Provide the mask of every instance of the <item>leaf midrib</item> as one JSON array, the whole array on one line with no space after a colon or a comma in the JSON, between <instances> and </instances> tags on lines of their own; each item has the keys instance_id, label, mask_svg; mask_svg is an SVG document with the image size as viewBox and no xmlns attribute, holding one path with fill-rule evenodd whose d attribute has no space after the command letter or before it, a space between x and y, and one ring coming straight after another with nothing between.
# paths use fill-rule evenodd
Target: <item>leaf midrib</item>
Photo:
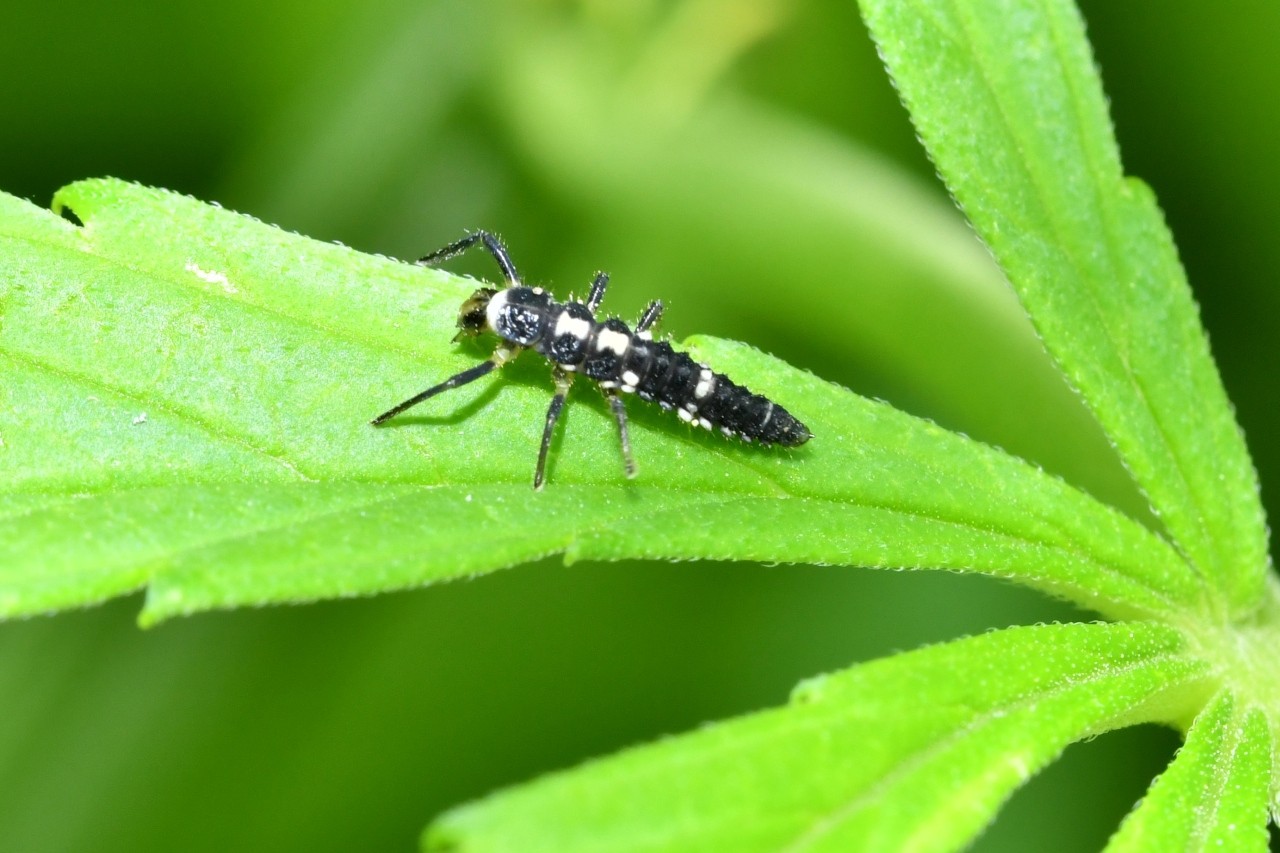
<instances>
[{"instance_id":1,"label":"leaf midrib","mask_svg":"<svg viewBox=\"0 0 1280 853\"><path fill-rule=\"evenodd\" d=\"M1187 850L1202 850L1207 848L1206 842L1216 827L1217 820L1235 764L1235 759L1245 735L1244 726L1249 709L1234 707L1234 703L1224 724L1223 740L1214 759L1209 781L1211 790L1205 791L1208 796L1197 804L1196 811L1200 819L1193 822L1192 833ZM1217 701L1233 701L1224 694ZM1204 705L1209 709L1214 703L1210 701Z\"/></svg>"}]
</instances>

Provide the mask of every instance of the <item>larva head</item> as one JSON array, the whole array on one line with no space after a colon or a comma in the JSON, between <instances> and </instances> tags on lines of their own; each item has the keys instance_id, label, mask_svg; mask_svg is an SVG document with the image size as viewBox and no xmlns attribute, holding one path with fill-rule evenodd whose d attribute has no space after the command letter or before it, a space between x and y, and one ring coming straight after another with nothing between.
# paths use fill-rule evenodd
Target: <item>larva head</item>
<instances>
[{"instance_id":1,"label":"larva head","mask_svg":"<svg viewBox=\"0 0 1280 853\"><path fill-rule=\"evenodd\" d=\"M458 337L477 335L488 330L487 309L492 298L498 291L491 288L480 288L473 293L462 305L459 311L457 325L459 329Z\"/></svg>"}]
</instances>

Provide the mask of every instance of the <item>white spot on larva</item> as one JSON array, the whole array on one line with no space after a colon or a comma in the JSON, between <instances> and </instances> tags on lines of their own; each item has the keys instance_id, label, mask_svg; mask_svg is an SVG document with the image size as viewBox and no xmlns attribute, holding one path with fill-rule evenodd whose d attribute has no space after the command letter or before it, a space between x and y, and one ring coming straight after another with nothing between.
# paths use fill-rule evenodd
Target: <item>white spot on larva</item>
<instances>
[{"instance_id":1,"label":"white spot on larva","mask_svg":"<svg viewBox=\"0 0 1280 853\"><path fill-rule=\"evenodd\" d=\"M626 393L634 393L636 390L635 386L628 384L624 384L620 386L620 390Z\"/></svg>"},{"instance_id":2,"label":"white spot on larva","mask_svg":"<svg viewBox=\"0 0 1280 853\"><path fill-rule=\"evenodd\" d=\"M647 341L652 341L652 331L647 330L636 333L636 337L642 340Z\"/></svg>"},{"instance_id":3,"label":"white spot on larva","mask_svg":"<svg viewBox=\"0 0 1280 853\"><path fill-rule=\"evenodd\" d=\"M679 418L687 423L691 423L694 419L694 417L691 413L684 409L678 409L677 412Z\"/></svg>"},{"instance_id":4,"label":"white spot on larva","mask_svg":"<svg viewBox=\"0 0 1280 853\"><path fill-rule=\"evenodd\" d=\"M599 380L599 387L606 389L610 389L617 388L618 386L617 382L610 380Z\"/></svg>"},{"instance_id":5,"label":"white spot on larva","mask_svg":"<svg viewBox=\"0 0 1280 853\"><path fill-rule=\"evenodd\" d=\"M601 351L609 350L620 356L626 353L630 340L628 335L609 329L603 329L597 334L596 349Z\"/></svg>"},{"instance_id":6,"label":"white spot on larva","mask_svg":"<svg viewBox=\"0 0 1280 853\"><path fill-rule=\"evenodd\" d=\"M697 405L691 401L685 403L685 408L689 413L693 414L698 411Z\"/></svg>"},{"instance_id":7,"label":"white spot on larva","mask_svg":"<svg viewBox=\"0 0 1280 853\"><path fill-rule=\"evenodd\" d=\"M496 329L498 320L504 312L507 306L507 291L503 290L493 295L490 299L486 307L486 320L490 329Z\"/></svg>"},{"instance_id":8,"label":"white spot on larva","mask_svg":"<svg viewBox=\"0 0 1280 853\"><path fill-rule=\"evenodd\" d=\"M699 418L698 421L699 425L703 428L709 430L712 428L712 424L708 419L704 418Z\"/></svg>"},{"instance_id":9,"label":"white spot on larva","mask_svg":"<svg viewBox=\"0 0 1280 853\"><path fill-rule=\"evenodd\" d=\"M183 269L192 273L199 279L208 283L219 285L227 294L235 294L239 292L237 288L231 283L225 274L215 271L205 270L193 261L188 261Z\"/></svg>"},{"instance_id":10,"label":"white spot on larva","mask_svg":"<svg viewBox=\"0 0 1280 853\"><path fill-rule=\"evenodd\" d=\"M590 331L590 322L583 318L576 318L570 315L568 311L563 311L558 317L554 331L554 336L570 335L580 341L585 340Z\"/></svg>"},{"instance_id":11,"label":"white spot on larva","mask_svg":"<svg viewBox=\"0 0 1280 853\"><path fill-rule=\"evenodd\" d=\"M561 369L570 372L574 372L577 370L577 366L573 365L561 365Z\"/></svg>"},{"instance_id":12,"label":"white spot on larva","mask_svg":"<svg viewBox=\"0 0 1280 853\"><path fill-rule=\"evenodd\" d=\"M537 295L541 295L545 293L544 289L540 287L534 287L532 290L533 293Z\"/></svg>"},{"instance_id":13,"label":"white spot on larva","mask_svg":"<svg viewBox=\"0 0 1280 853\"><path fill-rule=\"evenodd\" d=\"M639 376L633 371L628 370L622 373L621 378L626 385L635 386L639 384Z\"/></svg>"},{"instance_id":14,"label":"white spot on larva","mask_svg":"<svg viewBox=\"0 0 1280 853\"><path fill-rule=\"evenodd\" d=\"M714 386L714 374L708 368L703 368L700 373L698 382L695 389L695 396L700 399L706 397L711 391Z\"/></svg>"},{"instance_id":15,"label":"white spot on larva","mask_svg":"<svg viewBox=\"0 0 1280 853\"><path fill-rule=\"evenodd\" d=\"M145 423L147 420L147 415L145 412L141 412L131 420L133 425L139 425Z\"/></svg>"},{"instance_id":16,"label":"white spot on larva","mask_svg":"<svg viewBox=\"0 0 1280 853\"><path fill-rule=\"evenodd\" d=\"M727 437L732 437L734 434L733 430L726 426L722 426L721 429L722 433Z\"/></svg>"}]
</instances>

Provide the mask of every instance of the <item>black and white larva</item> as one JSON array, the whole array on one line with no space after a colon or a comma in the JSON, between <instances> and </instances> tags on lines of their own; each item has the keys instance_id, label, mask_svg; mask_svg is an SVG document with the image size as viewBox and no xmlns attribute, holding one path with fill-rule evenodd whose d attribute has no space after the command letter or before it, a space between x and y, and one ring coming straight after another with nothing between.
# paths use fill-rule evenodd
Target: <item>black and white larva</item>
<instances>
[{"instance_id":1,"label":"black and white larva","mask_svg":"<svg viewBox=\"0 0 1280 853\"><path fill-rule=\"evenodd\" d=\"M557 302L541 288L523 286L505 247L494 235L480 230L421 258L417 264L428 265L454 257L478 244L488 250L500 267L508 285L505 289L479 288L462 304L458 319L459 337L493 332L502 340L490 358L406 400L373 419L375 426L442 392L470 383L517 357L524 349L533 349L553 363L556 391L547 413L533 484L536 491L542 488L547 456L555 426L574 376L579 373L595 381L609 403L618 425L626 476L631 479L637 471L632 457L624 404L618 392L631 393L675 412L685 422L765 445L799 446L812 436L806 426L779 405L738 385L663 341L653 341L651 331L662 313L662 301L650 301L633 330L618 318L596 319L608 282L608 274L597 272L585 302Z\"/></svg>"}]
</instances>

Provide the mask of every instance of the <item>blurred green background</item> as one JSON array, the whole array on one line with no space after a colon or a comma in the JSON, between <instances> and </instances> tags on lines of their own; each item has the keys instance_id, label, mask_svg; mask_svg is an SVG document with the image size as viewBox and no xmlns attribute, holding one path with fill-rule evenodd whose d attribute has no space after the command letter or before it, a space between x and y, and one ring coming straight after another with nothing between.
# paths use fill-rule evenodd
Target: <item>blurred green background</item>
<instances>
[{"instance_id":1,"label":"blurred green background","mask_svg":"<svg viewBox=\"0 0 1280 853\"><path fill-rule=\"evenodd\" d=\"M608 308L629 317L654 295L667 301L666 329L744 339L818 374L1023 455L1137 514L1140 506L1097 432L1050 369L998 276L937 183L849 0L563 0L293 0L172 3L70 1L7 8L0 42L0 189L46 204L56 187L81 177L112 175L189 193L321 239L411 258L480 226L503 233L526 277L580 290L599 266L614 274ZM782 701L798 679L894 651L1013 623L1091 617L988 578L834 568L711 564L563 564L551 560L463 583L363 600L198 616L143 633L134 626L138 597L84 612L0 625L0 851L411 850L424 823L445 807L591 756ZM1128 170L1154 185L1174 231L1270 502L1280 478L1272 335L1280 315L1276 227L1280 6L1259 0L1229 4L1084 2ZM1079 745L1014 799L978 850L1096 850L1178 744L1173 732L1144 726Z\"/></svg>"}]
</instances>

